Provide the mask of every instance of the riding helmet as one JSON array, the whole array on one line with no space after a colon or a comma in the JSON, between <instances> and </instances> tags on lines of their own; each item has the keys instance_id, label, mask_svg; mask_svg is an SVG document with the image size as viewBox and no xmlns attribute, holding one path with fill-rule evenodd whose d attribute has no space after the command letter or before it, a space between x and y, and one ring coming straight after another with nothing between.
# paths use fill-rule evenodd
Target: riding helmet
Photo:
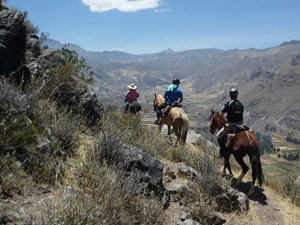
<instances>
[{"instance_id":1,"label":"riding helmet","mask_svg":"<svg viewBox=\"0 0 300 225\"><path fill-rule=\"evenodd\" d=\"M172 83L178 85L180 84L180 80L178 79L174 79Z\"/></svg>"},{"instance_id":2,"label":"riding helmet","mask_svg":"<svg viewBox=\"0 0 300 225\"><path fill-rule=\"evenodd\" d=\"M238 95L238 90L235 88L231 88L229 92L230 97L237 97Z\"/></svg>"}]
</instances>

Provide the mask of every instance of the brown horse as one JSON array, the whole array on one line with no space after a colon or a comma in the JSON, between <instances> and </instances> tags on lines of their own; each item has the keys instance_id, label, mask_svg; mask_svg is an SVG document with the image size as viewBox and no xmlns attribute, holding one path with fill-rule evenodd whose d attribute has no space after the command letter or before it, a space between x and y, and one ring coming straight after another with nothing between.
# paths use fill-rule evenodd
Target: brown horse
<instances>
[{"instance_id":1,"label":"brown horse","mask_svg":"<svg viewBox=\"0 0 300 225\"><path fill-rule=\"evenodd\" d=\"M170 111L166 117L163 117L159 125L159 130L161 133L161 129L164 123L168 126L168 134L170 138L171 132L171 126L173 127L177 140L175 146L181 141L181 145L185 145L188 131L189 127L189 121L188 117L182 108L177 107L173 107ZM160 95L156 95L155 93L155 98L153 103L154 111L156 111L159 105L165 102L165 99Z\"/></svg>"},{"instance_id":2,"label":"brown horse","mask_svg":"<svg viewBox=\"0 0 300 225\"><path fill-rule=\"evenodd\" d=\"M244 163L243 157L248 155L250 159L252 170L252 182L251 189L249 193L250 197L254 192L254 187L257 177L259 182L260 187L263 183L264 179L260 158L259 149L259 143L257 138L255 134L251 129L247 131L243 131L239 133L235 134L233 142L230 146L226 148L224 159L224 168L223 173L226 174L226 168L228 169L230 174L233 175L230 167L229 160L230 154L233 154L236 160L242 168L242 172L237 181L237 184L240 184L243 178L250 168ZM214 134L218 130L222 129L226 124L224 116L219 113L212 110L212 114L209 122L210 128L210 133Z\"/></svg>"}]
</instances>

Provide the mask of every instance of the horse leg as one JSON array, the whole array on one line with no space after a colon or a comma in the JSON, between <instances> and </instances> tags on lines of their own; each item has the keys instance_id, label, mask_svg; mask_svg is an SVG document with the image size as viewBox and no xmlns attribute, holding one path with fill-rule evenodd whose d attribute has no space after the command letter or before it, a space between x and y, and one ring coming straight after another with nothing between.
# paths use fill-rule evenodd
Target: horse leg
<instances>
[{"instance_id":1,"label":"horse leg","mask_svg":"<svg viewBox=\"0 0 300 225\"><path fill-rule=\"evenodd\" d=\"M248 194L250 196L252 196L254 192L254 188L257 176L257 174L255 170L254 170L252 166L252 179L251 188ZM254 161L253 160L253 158L251 154L249 154L250 162Z\"/></svg>"},{"instance_id":2,"label":"horse leg","mask_svg":"<svg viewBox=\"0 0 300 225\"><path fill-rule=\"evenodd\" d=\"M170 140L171 144L172 143L172 139L170 135L171 135L171 126L168 125L168 136Z\"/></svg>"},{"instance_id":3,"label":"horse leg","mask_svg":"<svg viewBox=\"0 0 300 225\"><path fill-rule=\"evenodd\" d=\"M231 154L226 154L224 157L224 165L223 174L226 174L226 168L227 168L231 176L233 176L230 165L229 161L230 155Z\"/></svg>"},{"instance_id":4,"label":"horse leg","mask_svg":"<svg viewBox=\"0 0 300 225\"><path fill-rule=\"evenodd\" d=\"M177 138L175 146L176 148L178 143L179 143L180 139L180 131L177 126L175 127L174 128L175 134Z\"/></svg>"},{"instance_id":5,"label":"horse leg","mask_svg":"<svg viewBox=\"0 0 300 225\"><path fill-rule=\"evenodd\" d=\"M159 124L159 133L161 133L162 128L163 124L161 124L163 123Z\"/></svg>"},{"instance_id":6,"label":"horse leg","mask_svg":"<svg viewBox=\"0 0 300 225\"><path fill-rule=\"evenodd\" d=\"M242 171L239 177L238 176L237 184L239 185L246 174L248 172L249 168L245 163L242 156L238 156L237 154L234 154L234 156L236 160L240 165L242 167Z\"/></svg>"}]
</instances>

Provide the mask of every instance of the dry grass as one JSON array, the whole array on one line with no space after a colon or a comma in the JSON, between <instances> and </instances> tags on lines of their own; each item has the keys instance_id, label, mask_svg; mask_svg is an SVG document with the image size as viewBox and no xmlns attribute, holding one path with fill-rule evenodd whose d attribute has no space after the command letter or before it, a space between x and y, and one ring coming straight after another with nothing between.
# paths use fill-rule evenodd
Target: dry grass
<instances>
[{"instance_id":1,"label":"dry grass","mask_svg":"<svg viewBox=\"0 0 300 225\"><path fill-rule=\"evenodd\" d=\"M79 190L71 190L64 196L63 204L53 207L51 219L54 224L140 224L163 224L163 208L160 202L154 196L146 198L142 188L138 188L137 179L134 175L128 176L112 167L108 167L92 160L84 163L82 167L77 168L77 181L79 185Z\"/></svg>"},{"instance_id":2,"label":"dry grass","mask_svg":"<svg viewBox=\"0 0 300 225\"><path fill-rule=\"evenodd\" d=\"M290 198L293 203L297 206L300 206L300 184L298 180L297 182L298 174L296 173L288 173L286 176L282 177L267 176L266 179L266 185L270 187L278 193L282 195Z\"/></svg>"}]
</instances>

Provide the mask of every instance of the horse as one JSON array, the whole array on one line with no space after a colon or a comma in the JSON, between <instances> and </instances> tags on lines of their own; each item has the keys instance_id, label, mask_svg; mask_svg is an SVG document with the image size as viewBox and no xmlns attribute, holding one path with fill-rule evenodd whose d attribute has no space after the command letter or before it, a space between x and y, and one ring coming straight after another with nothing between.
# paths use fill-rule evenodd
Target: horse
<instances>
[{"instance_id":1,"label":"horse","mask_svg":"<svg viewBox=\"0 0 300 225\"><path fill-rule=\"evenodd\" d=\"M128 107L125 107L125 111L123 112L128 113L129 113L129 112L135 115L138 114L139 111L141 111L141 105L136 101L134 101L130 102L132 101L128 102L129 103Z\"/></svg>"},{"instance_id":2,"label":"horse","mask_svg":"<svg viewBox=\"0 0 300 225\"><path fill-rule=\"evenodd\" d=\"M167 116L163 117L159 125L159 131L160 133L163 125L165 123L168 127L168 134L171 141L170 134L171 136L171 126L173 127L175 134L177 138L175 146L175 148L180 141L183 147L184 146L186 142L188 130L189 128L189 121L188 117L182 108L177 107L173 107L170 111ZM158 106L165 102L165 99L160 95L156 95L155 93L155 98L153 104L154 111L156 112Z\"/></svg>"},{"instance_id":3,"label":"horse","mask_svg":"<svg viewBox=\"0 0 300 225\"><path fill-rule=\"evenodd\" d=\"M260 162L259 143L257 137L252 130L247 130L249 131L244 131L236 133L232 143L231 143L229 148L227 147L225 152L224 161L224 166L223 173L226 174L226 167L232 177L233 175L230 166L229 161L230 155L233 154L236 160L242 168L242 171L240 175L237 180L237 186L241 183L243 178L246 174L248 172L249 168L245 163L243 159L247 154L250 159L252 170L252 182L250 191L247 195L252 196L254 192L254 188L255 182L258 177L259 186L261 187L264 181L264 177L262 169L261 160ZM209 121L210 129L210 133L213 134L218 130L222 129L226 124L225 117L218 112L214 112L211 108L212 114Z\"/></svg>"}]
</instances>

